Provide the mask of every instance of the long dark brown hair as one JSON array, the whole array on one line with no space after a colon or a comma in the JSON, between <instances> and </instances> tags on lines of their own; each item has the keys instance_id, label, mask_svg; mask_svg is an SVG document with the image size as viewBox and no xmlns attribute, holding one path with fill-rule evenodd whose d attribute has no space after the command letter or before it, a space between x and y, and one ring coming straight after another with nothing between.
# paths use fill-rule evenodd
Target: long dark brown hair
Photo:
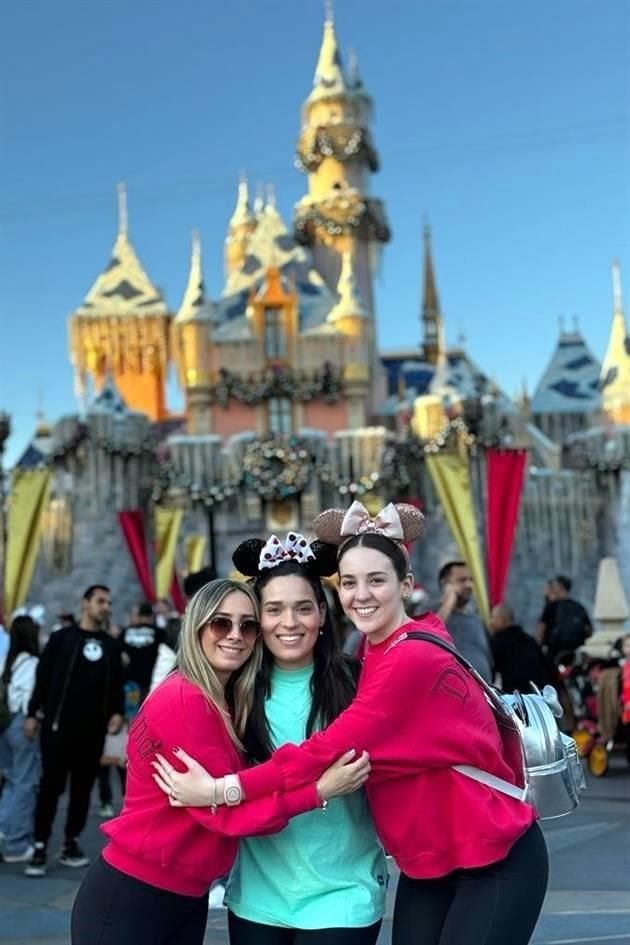
<instances>
[{"instance_id":1,"label":"long dark brown hair","mask_svg":"<svg viewBox=\"0 0 630 945\"><path fill-rule=\"evenodd\" d=\"M2 678L5 683L9 682L14 662L20 653L25 653L38 657L40 652L39 641L39 626L30 616L22 615L14 618L10 628L10 643Z\"/></svg>"},{"instance_id":2,"label":"long dark brown hair","mask_svg":"<svg viewBox=\"0 0 630 945\"><path fill-rule=\"evenodd\" d=\"M276 566L258 571L256 565L259 548L250 541L246 553L251 556L249 563L241 545L234 556L235 563L243 573L256 571L252 580L253 588L262 605L265 587L276 577L295 576L302 578L309 584L318 607L325 607L325 618L313 650L313 672L310 683L311 706L306 725L305 737L309 737L314 731L325 728L348 706L355 696L360 666L357 661L343 653L334 630L321 580L319 574L331 573L336 567L336 549L318 542L312 545L317 560L304 565L294 560L287 560ZM263 762L272 755L274 744L264 704L272 692L271 679L274 659L267 647L263 646L262 664L256 677L253 705L248 719L243 741L250 761Z\"/></svg>"}]
</instances>

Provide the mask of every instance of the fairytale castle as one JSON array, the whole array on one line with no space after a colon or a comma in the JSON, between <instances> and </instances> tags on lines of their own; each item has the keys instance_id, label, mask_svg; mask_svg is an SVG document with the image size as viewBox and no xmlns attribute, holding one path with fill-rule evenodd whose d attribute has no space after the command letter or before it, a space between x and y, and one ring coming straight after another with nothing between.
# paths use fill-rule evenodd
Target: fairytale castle
<instances>
[{"instance_id":1,"label":"fairytale castle","mask_svg":"<svg viewBox=\"0 0 630 945\"><path fill-rule=\"evenodd\" d=\"M630 344L623 312L619 265L613 265L613 318L608 349L601 365L577 329L563 332L533 397L513 402L460 347L447 348L429 231L424 232L424 277L421 310L422 338L405 350L389 351L379 348L373 284L376 260L391 236L383 201L372 195L371 176L379 170L379 157L370 132L373 104L354 59L344 68L332 16L327 16L312 86L302 107L294 164L305 179L305 194L295 206L291 226L280 216L272 189L251 196L246 179L240 181L224 245L225 279L219 299L206 295L200 239L193 236L189 277L178 309L171 308L142 265L128 234L126 189L120 185L118 230L109 262L69 320L70 354L82 410L50 427L41 424L17 467L50 466L54 475L50 506L45 516L42 550L30 596L54 609L67 607L82 586L106 578L123 609L140 596L115 512L134 508L148 517L157 504L182 509L183 523L176 561L184 571L186 541L204 538L207 558L223 573L230 568L229 551L244 534L304 527L325 503L345 504L352 495L377 504L393 495L421 501L428 512L434 538L417 563L427 582L451 543L424 467L425 453L448 446L450 436L530 450L530 470L517 545L513 580L526 573L532 581L556 568L587 574L598 554L617 545L619 515L608 502L611 487L624 509L630 498L623 471L630 462ZM182 414L169 410L165 380L174 367L186 402Z\"/></svg>"}]
</instances>

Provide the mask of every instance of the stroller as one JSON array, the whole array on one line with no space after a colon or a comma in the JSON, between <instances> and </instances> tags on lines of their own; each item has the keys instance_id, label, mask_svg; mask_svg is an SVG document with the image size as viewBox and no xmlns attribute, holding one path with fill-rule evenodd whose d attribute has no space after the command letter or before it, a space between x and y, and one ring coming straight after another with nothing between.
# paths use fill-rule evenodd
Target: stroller
<instances>
[{"instance_id":1,"label":"stroller","mask_svg":"<svg viewBox=\"0 0 630 945\"><path fill-rule=\"evenodd\" d=\"M621 697L622 675L619 644L614 644L606 658L592 659L583 652L574 655L572 660L560 661L558 668L570 700L575 720L574 737L582 756L586 759L589 771L594 777L602 777L608 772L610 753L624 742L628 731L624 723Z\"/></svg>"}]
</instances>

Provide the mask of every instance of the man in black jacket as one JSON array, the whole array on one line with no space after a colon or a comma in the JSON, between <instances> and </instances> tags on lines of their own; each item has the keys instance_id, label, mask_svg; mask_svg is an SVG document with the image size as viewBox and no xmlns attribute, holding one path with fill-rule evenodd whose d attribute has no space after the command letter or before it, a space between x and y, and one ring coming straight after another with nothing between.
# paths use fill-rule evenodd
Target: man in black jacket
<instances>
[{"instance_id":1,"label":"man in black jacket","mask_svg":"<svg viewBox=\"0 0 630 945\"><path fill-rule=\"evenodd\" d=\"M58 861L69 867L86 866L88 861L77 841L86 823L92 787L97 774L106 732L115 733L122 726L124 704L120 650L118 644L104 632L111 613L110 589L103 585L92 585L84 592L80 625L60 629L51 636L39 662L35 687L28 709L25 730L28 737L34 737L39 726L42 757L42 773L36 809L34 830L35 852L25 872L29 876L42 876L46 874L47 847L59 801L69 778L70 788L64 845Z\"/></svg>"},{"instance_id":2,"label":"man in black jacket","mask_svg":"<svg viewBox=\"0 0 630 945\"><path fill-rule=\"evenodd\" d=\"M491 643L495 673L500 674L502 691L510 693L516 690L525 693L531 691L530 683L534 683L541 690L546 684L555 684L554 673L537 641L521 627L515 624L513 610L506 604L500 604L492 608L490 626L492 632Z\"/></svg>"}]
</instances>

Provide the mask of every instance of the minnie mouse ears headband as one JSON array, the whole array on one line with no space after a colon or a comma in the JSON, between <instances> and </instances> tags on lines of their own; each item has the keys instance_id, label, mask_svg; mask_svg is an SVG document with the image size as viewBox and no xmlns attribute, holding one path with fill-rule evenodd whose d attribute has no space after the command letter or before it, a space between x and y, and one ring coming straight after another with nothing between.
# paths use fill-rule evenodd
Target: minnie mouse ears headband
<instances>
[{"instance_id":1,"label":"minnie mouse ears headband","mask_svg":"<svg viewBox=\"0 0 630 945\"><path fill-rule=\"evenodd\" d=\"M424 533L424 516L416 507L405 503L390 503L375 516L371 517L368 511L362 503L355 500L348 509L329 509L319 515L313 523L315 534L323 541L340 547L353 537L364 534L379 534L403 546L416 540Z\"/></svg>"},{"instance_id":2,"label":"minnie mouse ears headband","mask_svg":"<svg viewBox=\"0 0 630 945\"><path fill-rule=\"evenodd\" d=\"M316 541L310 544L302 534L291 531L283 541L274 534L265 542L259 539L248 539L239 545L233 555L233 563L240 572L249 577L258 577L265 572L287 562L294 562L312 574L320 577L332 575L336 569L336 557L323 542Z\"/></svg>"}]
</instances>

